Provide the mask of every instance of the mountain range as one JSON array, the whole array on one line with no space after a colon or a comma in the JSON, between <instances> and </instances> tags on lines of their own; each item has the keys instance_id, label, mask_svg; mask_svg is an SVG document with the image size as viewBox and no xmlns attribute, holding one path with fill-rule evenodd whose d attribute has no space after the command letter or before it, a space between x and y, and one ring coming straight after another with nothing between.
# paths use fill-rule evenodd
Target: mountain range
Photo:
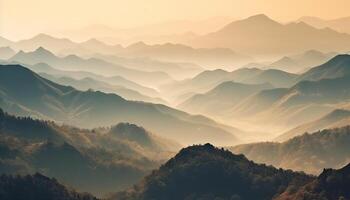
<instances>
[{"instance_id":1,"label":"mountain range","mask_svg":"<svg viewBox=\"0 0 350 200\"><path fill-rule=\"evenodd\" d=\"M232 81L240 83L249 84L264 84L269 83L273 87L279 88L282 87L290 87L295 81L297 75L279 70L271 69L266 70L255 68L241 68L230 72L225 70L220 69L212 70L207 70L190 79L186 79L182 81L175 81L161 86L160 91L164 94L175 97L190 93L205 93L214 88L223 82Z\"/></svg>"},{"instance_id":2,"label":"mountain range","mask_svg":"<svg viewBox=\"0 0 350 200\"><path fill-rule=\"evenodd\" d=\"M103 60L92 58L87 59L81 58L75 55L71 55L63 57L59 57L47 50L42 47L40 47L32 52L25 52L21 51L8 60L11 62L18 62L27 64L32 65L40 63L46 63L55 68L63 70L88 71L97 74L102 75L117 76L115 75L122 76L135 82L138 82L142 84L147 85L157 86L159 84L167 82L173 79L167 74L163 72L149 72L132 69L110 63Z\"/></svg>"},{"instance_id":3,"label":"mountain range","mask_svg":"<svg viewBox=\"0 0 350 200\"><path fill-rule=\"evenodd\" d=\"M278 136L275 140L280 142L285 141L294 137L308 132L309 133L314 132L320 130L333 128L342 127L350 124L350 112L349 110L341 109L337 109L333 111L318 119L314 121L305 123L290 130Z\"/></svg>"},{"instance_id":4,"label":"mountain range","mask_svg":"<svg viewBox=\"0 0 350 200\"><path fill-rule=\"evenodd\" d=\"M119 95L124 98L128 100L141 101L166 104L166 102L160 98L155 98L147 96L142 94L137 91L123 87L124 86L118 86L112 85L106 82L101 81L88 77L81 79L76 79L69 77L62 76L60 77L55 76L43 73L39 73L39 75L47 79L62 85L71 86L75 88L83 91L91 89L92 90L101 91L107 93L113 93Z\"/></svg>"},{"instance_id":5,"label":"mountain range","mask_svg":"<svg viewBox=\"0 0 350 200\"><path fill-rule=\"evenodd\" d=\"M227 81L220 84L213 89L207 92L202 94L198 94L194 95L179 105L178 104L178 108L185 110L191 113L200 113L208 116L219 117L225 110L235 106L237 104L242 101L249 96L266 89L272 89L273 87L270 83L256 84L249 84L239 83L231 81Z\"/></svg>"},{"instance_id":6,"label":"mountain range","mask_svg":"<svg viewBox=\"0 0 350 200\"><path fill-rule=\"evenodd\" d=\"M220 124L212 120L202 116L194 116L178 110L159 104L154 104L143 102L128 101L115 94L108 94L97 91L80 91L70 87L57 84L41 77L28 69L18 65L8 65L6 66L0 66L0 87L1 107L8 112L22 116L27 115L53 120L63 123L92 128L102 126L107 126L121 122L126 122L135 123L148 128L150 130L158 133L165 137L179 142L183 144L196 143L210 141L219 144L230 144L238 142L237 138L232 134L240 134L244 131ZM13 81L14 76L21 84ZM170 127L178 127L175 129Z\"/></svg>"},{"instance_id":7,"label":"mountain range","mask_svg":"<svg viewBox=\"0 0 350 200\"><path fill-rule=\"evenodd\" d=\"M317 28L330 28L339 32L346 33L350 34L350 17L345 17L328 20L323 19L316 17L309 16L305 16L300 18L296 21L301 21L311 25Z\"/></svg>"},{"instance_id":8,"label":"mountain range","mask_svg":"<svg viewBox=\"0 0 350 200\"><path fill-rule=\"evenodd\" d=\"M48 74L52 76L59 77L69 77L74 79L78 79L91 78L98 81L105 82L112 85L127 88L131 90L134 90L144 95L152 97L159 97L160 94L154 89L147 87L141 85L132 81L126 79L120 76L104 76L85 71L71 71L59 70L52 67L45 63L37 63L39 64L32 65L28 65L26 64L25 66L37 73L42 74ZM11 64L20 64L22 63L17 63L15 62ZM5 64L9 62L4 62L4 64Z\"/></svg>"},{"instance_id":9,"label":"mountain range","mask_svg":"<svg viewBox=\"0 0 350 200\"><path fill-rule=\"evenodd\" d=\"M130 60L133 67L141 67L142 62L136 59L132 60L131 58L146 58L145 63L149 63L152 59L157 65L164 64L165 69L171 63L187 68L189 63L192 63L191 71L194 65L204 67L215 67L218 65L224 66L228 68L238 68L234 66L238 66L254 60L251 57L237 53L230 49L226 48L194 48L184 44L166 43L150 45L140 41L136 42L124 47L117 45L109 45L95 39L91 39L85 42L80 43L64 38L58 38L45 34L40 34L29 39L13 42L5 39L0 41L0 46L10 47L18 51L22 50L28 52L34 51L40 47L47 49L53 53L62 56L76 55L78 56L91 58L97 54L114 61L115 63L115 58L108 56L111 55L130 59L126 60L121 60L125 63L127 60L130 65ZM117 65L122 65L123 63L118 62Z\"/></svg>"},{"instance_id":10,"label":"mountain range","mask_svg":"<svg viewBox=\"0 0 350 200\"><path fill-rule=\"evenodd\" d=\"M296 126L310 122L315 120L338 108L342 108L349 101L349 93L347 85L349 84L348 67L348 63L349 55L338 55L326 63L311 69L300 75L295 76L293 80L296 84L291 87L285 88L279 88L268 90L264 90L256 94L251 96L225 112L228 119L233 119L237 117L254 121L254 123L262 125L274 124L282 128L284 127L290 129Z\"/></svg>"},{"instance_id":11,"label":"mountain range","mask_svg":"<svg viewBox=\"0 0 350 200\"><path fill-rule=\"evenodd\" d=\"M299 171L303 171L307 173L318 174L325 168L339 168L350 162L350 148L348 144L350 140L350 126L340 128L334 129L328 129L310 134L304 134L290 139L282 143L264 142L240 145L230 148L231 151L238 154L244 154L247 158L259 163L263 163L277 167Z\"/></svg>"},{"instance_id":12,"label":"mountain range","mask_svg":"<svg viewBox=\"0 0 350 200\"><path fill-rule=\"evenodd\" d=\"M289 56L285 56L282 58L273 62L267 66L267 67L281 70L294 73L302 73L308 70L309 70L309 68L323 64L332 58L336 56L336 53L331 52L329 53L325 53L318 51L314 50L310 50L303 53Z\"/></svg>"},{"instance_id":13,"label":"mountain range","mask_svg":"<svg viewBox=\"0 0 350 200\"><path fill-rule=\"evenodd\" d=\"M190 42L190 45L197 47L213 48L214 47L229 48L240 51L241 53L253 56L281 56L290 54L294 54L312 49L316 49L322 51L347 51L350 43L350 35L337 32L329 28L319 29L313 27L303 22L295 22L287 24L282 24L271 19L267 15L260 14L242 20L234 21L219 30L196 38Z\"/></svg>"}]
</instances>

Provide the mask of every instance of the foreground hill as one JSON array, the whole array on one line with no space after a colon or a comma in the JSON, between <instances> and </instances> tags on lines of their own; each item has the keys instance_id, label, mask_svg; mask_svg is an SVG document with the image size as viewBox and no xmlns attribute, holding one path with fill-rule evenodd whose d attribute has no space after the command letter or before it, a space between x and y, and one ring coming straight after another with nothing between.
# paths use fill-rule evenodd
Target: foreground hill
<instances>
[{"instance_id":1,"label":"foreground hill","mask_svg":"<svg viewBox=\"0 0 350 200\"><path fill-rule=\"evenodd\" d=\"M210 141L216 144L231 144L239 141L231 134L235 132L240 133L240 130L230 127L224 126L202 116L193 116L186 113L163 105L140 102L128 101L116 95L99 92L89 91L82 92L70 87L57 84L47 80L39 76L26 68L16 65L10 65L6 66L0 66L0 105L8 112L20 115L29 115L74 125L91 128L102 126L108 126L122 122L128 122L137 124L146 127L153 132L155 132L166 138L172 139L183 144L190 144Z\"/></svg>"},{"instance_id":2,"label":"foreground hill","mask_svg":"<svg viewBox=\"0 0 350 200\"><path fill-rule=\"evenodd\" d=\"M141 182L129 190L115 195L112 199L124 200L131 200L135 199L140 200L161 200L166 199L170 200L187 199L245 199L254 200L252 199L270 200L274 197L283 192L287 187L293 185L296 189L313 179L313 178L304 174L294 172L256 164L248 160L243 155L235 155L225 150L216 148L209 144L204 145L192 146L181 150L177 155L147 177Z\"/></svg>"},{"instance_id":3,"label":"foreground hill","mask_svg":"<svg viewBox=\"0 0 350 200\"><path fill-rule=\"evenodd\" d=\"M258 163L264 163L273 165L273 166L300 171L304 171L308 173L318 174L325 168L338 168L343 166L349 162L350 156L350 146L348 145L350 141L350 126L341 128L325 130L311 134L306 134L294 138L282 143L274 143L270 142L262 143L256 143L243 145L239 145L230 149L233 153L241 153Z\"/></svg>"},{"instance_id":4,"label":"foreground hill","mask_svg":"<svg viewBox=\"0 0 350 200\"><path fill-rule=\"evenodd\" d=\"M350 193L349 189L350 181L350 164L338 170L330 169L325 169L318 177L318 178L296 191L288 190L275 199L277 200L313 200L317 199L332 200L346 200L350 199Z\"/></svg>"},{"instance_id":5,"label":"foreground hill","mask_svg":"<svg viewBox=\"0 0 350 200\"><path fill-rule=\"evenodd\" d=\"M0 199L5 200L36 200L40 199L51 200L97 200L96 198L88 194L82 194L68 189L64 186L57 182L55 179L51 179L40 174L34 174L36 175L18 176L0 175Z\"/></svg>"},{"instance_id":6,"label":"foreground hill","mask_svg":"<svg viewBox=\"0 0 350 200\"><path fill-rule=\"evenodd\" d=\"M244 53L251 55L284 55L293 54L311 49L317 49L321 51L347 51L350 43L350 35L337 32L329 28L319 29L313 27L303 22L297 23L282 24L275 21L264 15L255 15L243 20L235 21L227 25L221 29L203 36L199 36L190 43L197 47L217 47L237 49Z\"/></svg>"},{"instance_id":7,"label":"foreground hill","mask_svg":"<svg viewBox=\"0 0 350 200\"><path fill-rule=\"evenodd\" d=\"M66 126L59 126L51 122L35 120L28 118L22 118L11 116L5 113L0 108L0 174L28 174L39 172L45 175L56 178L60 181L74 187L81 191L88 191L96 195L100 196L110 192L128 187L136 182L148 172L152 169L156 167L180 148L177 143L160 137L153 134L141 127L131 124L124 123L118 124L110 128L102 128L90 130Z\"/></svg>"}]
</instances>

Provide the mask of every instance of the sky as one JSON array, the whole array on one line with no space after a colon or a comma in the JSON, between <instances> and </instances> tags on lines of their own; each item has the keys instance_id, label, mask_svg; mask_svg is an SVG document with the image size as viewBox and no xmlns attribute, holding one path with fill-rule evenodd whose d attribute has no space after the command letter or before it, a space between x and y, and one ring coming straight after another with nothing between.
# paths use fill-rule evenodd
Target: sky
<instances>
[{"instance_id":1,"label":"sky","mask_svg":"<svg viewBox=\"0 0 350 200\"><path fill-rule=\"evenodd\" d=\"M114 27L123 28L133 27L162 22L170 20L184 19L189 20L201 20L219 16L231 17L235 19L241 19L256 14L264 13L276 20L285 22L295 20L302 16L315 16L327 19L332 19L342 17L349 16L350 0L245 0L0 0L0 35L12 39L21 39L26 37L30 37L37 33L46 31L79 28L96 24L101 24Z\"/></svg>"}]
</instances>

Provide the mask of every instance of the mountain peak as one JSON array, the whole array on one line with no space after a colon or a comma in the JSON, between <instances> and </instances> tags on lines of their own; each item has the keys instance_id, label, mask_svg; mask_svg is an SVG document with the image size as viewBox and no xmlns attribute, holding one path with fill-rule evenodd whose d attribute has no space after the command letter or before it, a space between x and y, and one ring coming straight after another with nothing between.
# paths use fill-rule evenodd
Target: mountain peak
<instances>
[{"instance_id":1,"label":"mountain peak","mask_svg":"<svg viewBox=\"0 0 350 200\"><path fill-rule=\"evenodd\" d=\"M246 20L268 20L271 21L269 20L274 21L266 15L264 14L256 14L258 15L254 15L247 18Z\"/></svg>"},{"instance_id":2,"label":"mountain peak","mask_svg":"<svg viewBox=\"0 0 350 200\"><path fill-rule=\"evenodd\" d=\"M33 53L37 54L41 56L55 56L53 53L41 46L40 47L36 49Z\"/></svg>"},{"instance_id":3,"label":"mountain peak","mask_svg":"<svg viewBox=\"0 0 350 200\"><path fill-rule=\"evenodd\" d=\"M239 30L242 28L248 28L257 27L265 29L268 27L273 28L273 27L282 26L281 24L273 20L267 16L263 14L259 14L257 15L251 16L247 18L237 21L235 21L225 26L223 29L219 30L219 32L222 32L234 30Z\"/></svg>"},{"instance_id":4,"label":"mountain peak","mask_svg":"<svg viewBox=\"0 0 350 200\"><path fill-rule=\"evenodd\" d=\"M134 43L128 46L127 48L132 49L137 49L147 47L147 44L142 41L140 41L135 43Z\"/></svg>"},{"instance_id":5,"label":"mountain peak","mask_svg":"<svg viewBox=\"0 0 350 200\"><path fill-rule=\"evenodd\" d=\"M33 39L43 40L48 39L53 39L53 37L49 35L44 33L41 33L37 35L32 38Z\"/></svg>"}]
</instances>

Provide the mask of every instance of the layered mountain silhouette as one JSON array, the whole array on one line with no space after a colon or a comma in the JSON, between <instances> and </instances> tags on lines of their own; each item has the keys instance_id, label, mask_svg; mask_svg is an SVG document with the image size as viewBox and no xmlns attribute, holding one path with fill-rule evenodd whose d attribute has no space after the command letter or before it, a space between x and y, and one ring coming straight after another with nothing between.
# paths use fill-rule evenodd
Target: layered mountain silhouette
<instances>
[{"instance_id":1,"label":"layered mountain silhouette","mask_svg":"<svg viewBox=\"0 0 350 200\"><path fill-rule=\"evenodd\" d=\"M226 112L228 113L232 113L231 117L234 116L247 117L264 123L264 124L272 122L273 123L288 126L290 130L293 127L310 122L314 121L336 109L339 108L349 100L349 90L347 86L350 80L348 73L348 64L349 55L339 55L322 65L313 68L298 76L294 79L297 83L293 86L287 89L275 89L263 91L250 97L243 102Z\"/></svg>"},{"instance_id":2,"label":"layered mountain silhouette","mask_svg":"<svg viewBox=\"0 0 350 200\"><path fill-rule=\"evenodd\" d=\"M285 141L296 136L306 133L306 132L311 133L320 130L334 128L338 127L342 127L350 124L350 111L348 110L341 109L337 109L333 111L318 119L314 121L303 124L292 129L282 134L275 139L277 141Z\"/></svg>"},{"instance_id":3,"label":"layered mountain silhouette","mask_svg":"<svg viewBox=\"0 0 350 200\"><path fill-rule=\"evenodd\" d=\"M0 47L0 59L5 60L6 60L15 55L16 53L12 48L8 47Z\"/></svg>"},{"instance_id":4,"label":"layered mountain silhouette","mask_svg":"<svg viewBox=\"0 0 350 200\"><path fill-rule=\"evenodd\" d=\"M106 82L101 81L88 77L81 79L76 79L68 77L63 76L61 77L57 77L52 75L41 73L40 72L40 76L57 83L60 84L73 87L83 91L91 89L94 90L101 91L107 93L114 93L121 96L126 99L131 100L141 101L166 104L167 103L163 100L159 98L153 98L142 94L137 91L123 87L124 86L118 86L112 85Z\"/></svg>"},{"instance_id":5,"label":"layered mountain silhouette","mask_svg":"<svg viewBox=\"0 0 350 200\"><path fill-rule=\"evenodd\" d=\"M10 41L5 39L0 41L0 46L8 46L16 50L31 51L35 51L38 47L42 47L51 51L55 54L67 56L69 55L88 56L92 56L97 54L110 55L116 55L128 58L136 58L140 57L158 60L158 66L163 61L166 68L167 66L166 62L179 62L175 65L187 66L180 63L193 63L202 66L209 67L213 67L220 65L230 68L244 64L252 61L252 58L248 56L242 55L226 48L194 48L183 44L164 42L153 45L149 45L143 42L139 42L133 43L125 47L118 45L109 45L95 39L90 39L81 43L74 42L65 38L58 38L45 34L40 34L32 38L15 42ZM122 65L122 63L117 63L117 65ZM135 60L132 62L140 62ZM141 63L138 63L139 68ZM192 35L190 39L194 38ZM143 41L141 39L136 41Z\"/></svg>"},{"instance_id":6,"label":"layered mountain silhouette","mask_svg":"<svg viewBox=\"0 0 350 200\"><path fill-rule=\"evenodd\" d=\"M98 81L106 82L113 85L122 87L137 91L138 92L145 95L153 97L159 97L159 93L154 89L147 87L141 85L132 81L126 79L120 76L104 76L84 71L69 71L59 70L52 67L45 63L37 63L39 64L31 65L24 65L27 67L37 73L42 74L42 73L51 75L52 76L66 77L70 77L74 79L80 79L91 78Z\"/></svg>"},{"instance_id":7,"label":"layered mountain silhouette","mask_svg":"<svg viewBox=\"0 0 350 200\"><path fill-rule=\"evenodd\" d=\"M225 67L229 69L233 66L238 66L250 61L252 61L252 58L237 53L230 49L224 48L194 48L181 44L175 44L169 43L152 45L148 45L143 42L139 42L130 45L120 52L119 54L130 57L130 56L154 58L159 60L163 60L175 62L187 62L194 63L207 68L213 68L217 66L221 66Z\"/></svg>"},{"instance_id":8,"label":"layered mountain silhouette","mask_svg":"<svg viewBox=\"0 0 350 200\"><path fill-rule=\"evenodd\" d=\"M192 113L201 113L210 116L220 117L220 116L224 110L229 109L233 107L237 104L242 101L249 96L264 90L273 88L273 86L267 83L263 84L246 84L229 81L228 82L224 82L220 84L213 89L207 92L202 94L198 94L194 95L179 105L178 107L184 110L188 111Z\"/></svg>"},{"instance_id":9,"label":"layered mountain silhouette","mask_svg":"<svg viewBox=\"0 0 350 200\"><path fill-rule=\"evenodd\" d=\"M289 56L285 56L282 58L270 64L269 66L275 69L279 69L285 71L296 73L302 73L308 70L309 68L323 64L332 58L336 56L336 54L334 53L325 53L318 51L314 50L310 50L300 54Z\"/></svg>"},{"instance_id":10,"label":"layered mountain silhouette","mask_svg":"<svg viewBox=\"0 0 350 200\"><path fill-rule=\"evenodd\" d=\"M177 62L163 61L157 60L153 58L141 57L124 57L109 55L96 54L92 56L99 59L100 59L119 65L126 66L129 68L144 71L152 72L157 71L161 71L166 73L177 79L184 79L190 77L192 77L197 74L203 70L199 65L193 63L185 62Z\"/></svg>"},{"instance_id":11,"label":"layered mountain silhouette","mask_svg":"<svg viewBox=\"0 0 350 200\"><path fill-rule=\"evenodd\" d=\"M330 79L342 77L347 76L349 76L350 72L350 67L349 69L350 61L350 55L344 54L342 55L338 55L333 58L327 62L319 66L312 68L300 76L298 77L298 81L305 80L316 81L324 79Z\"/></svg>"},{"instance_id":12,"label":"layered mountain silhouette","mask_svg":"<svg viewBox=\"0 0 350 200\"><path fill-rule=\"evenodd\" d=\"M305 134L293 138L281 143L266 142L249 144L243 145L239 145L230 149L232 152L244 154L247 158L259 163L263 163L286 169L292 169L298 171L302 171L314 174L318 174L325 168L339 168L345 165L349 162L350 148L348 144L350 140L350 126L334 129L328 129L310 134Z\"/></svg>"},{"instance_id":13,"label":"layered mountain silhouette","mask_svg":"<svg viewBox=\"0 0 350 200\"><path fill-rule=\"evenodd\" d=\"M139 199L137 200L160 199L218 199L264 199L269 200L273 198L284 191L287 187L293 185L296 189L313 180L314 178L304 174L278 169L264 165L259 165L246 159L243 155L235 155L226 150L216 148L209 144L204 145L193 146L183 149L173 158L145 178L138 184L126 191L115 195L112 199L124 200Z\"/></svg>"},{"instance_id":14,"label":"layered mountain silhouette","mask_svg":"<svg viewBox=\"0 0 350 200\"><path fill-rule=\"evenodd\" d=\"M284 87L290 87L295 81L297 75L279 70L271 69L264 70L256 68L242 68L231 72L221 69L213 70L209 70L205 71L190 79L186 79L182 81L173 82L168 84L165 84L160 88L163 93L175 96L183 95L189 93L203 93L207 92L222 83L228 81L232 81L240 83L249 84L263 84L268 83L277 88Z\"/></svg>"},{"instance_id":15,"label":"layered mountain silhouette","mask_svg":"<svg viewBox=\"0 0 350 200\"><path fill-rule=\"evenodd\" d=\"M267 15L260 14L241 20L232 22L221 29L203 36L200 36L193 40L190 44L198 47L203 47L210 48L214 47L229 48L251 55L284 55L293 54L311 49L315 49L323 51L346 51L347 47L350 43L350 35L337 32L329 28L319 29L313 27L303 22L284 24L279 23L271 19Z\"/></svg>"},{"instance_id":16,"label":"layered mountain silhouette","mask_svg":"<svg viewBox=\"0 0 350 200\"><path fill-rule=\"evenodd\" d=\"M350 17L346 17L328 20L323 19L316 17L309 16L305 16L300 18L296 21L301 21L311 25L317 28L330 28L339 32L346 33L350 34Z\"/></svg>"},{"instance_id":17,"label":"layered mountain silhouette","mask_svg":"<svg viewBox=\"0 0 350 200\"><path fill-rule=\"evenodd\" d=\"M59 57L47 50L42 47L40 47L33 52L29 52L19 51L16 55L9 59L9 61L23 63L27 64L32 65L44 62L55 68L63 70L70 70L87 71L102 75L116 76L116 75L125 77L126 78L142 84L147 85L157 86L159 84L167 82L172 80L170 76L163 72L150 72L142 71L131 69L118 65L113 64L100 59L92 58L86 59L79 57L75 55L71 55L64 57Z\"/></svg>"},{"instance_id":18,"label":"layered mountain silhouette","mask_svg":"<svg viewBox=\"0 0 350 200\"><path fill-rule=\"evenodd\" d=\"M214 121L202 116L193 116L181 111L159 104L155 104L140 102L128 101L115 94L108 94L100 92L90 91L83 92L67 86L63 86L47 80L39 76L33 72L19 65L0 66L1 106L7 111L12 113L21 115L30 113L33 116L37 116L41 118L50 119L60 122L86 127L110 126L119 122L126 122L135 123L145 127L167 138L173 139L183 144L196 143L210 141L219 144L230 144L238 142L233 134L242 132L240 130L219 124ZM13 81L14 76L21 84Z\"/></svg>"},{"instance_id":19,"label":"layered mountain silhouette","mask_svg":"<svg viewBox=\"0 0 350 200\"><path fill-rule=\"evenodd\" d=\"M78 193L68 188L61 184L55 179L46 177L38 173L34 174L35 175L20 176L0 175L0 186L2 189L0 192L0 198L4 200L34 200L41 199L54 200L58 199L71 200L96 200L98 199L88 194Z\"/></svg>"}]
</instances>

